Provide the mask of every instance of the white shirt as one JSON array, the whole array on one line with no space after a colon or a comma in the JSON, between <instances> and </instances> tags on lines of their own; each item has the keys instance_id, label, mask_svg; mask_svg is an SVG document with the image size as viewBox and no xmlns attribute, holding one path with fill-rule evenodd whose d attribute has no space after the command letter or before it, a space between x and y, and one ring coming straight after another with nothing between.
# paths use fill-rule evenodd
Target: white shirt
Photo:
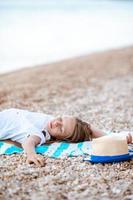
<instances>
[{"instance_id":1,"label":"white shirt","mask_svg":"<svg viewBox=\"0 0 133 200\"><path fill-rule=\"evenodd\" d=\"M39 137L40 137L41 140L39 145L43 144L44 143L48 140L50 140L50 135L47 130L46 127L48 123L52 118L53 120L53 116L44 114L43 113L33 112L26 110L11 108L12 109L7 109L3 111L0 112L0 140L3 140L10 139L13 141L20 142L18 143L23 143L28 136L31 135L35 135ZM45 137L41 130L45 130L46 134L46 136Z\"/></svg>"}]
</instances>

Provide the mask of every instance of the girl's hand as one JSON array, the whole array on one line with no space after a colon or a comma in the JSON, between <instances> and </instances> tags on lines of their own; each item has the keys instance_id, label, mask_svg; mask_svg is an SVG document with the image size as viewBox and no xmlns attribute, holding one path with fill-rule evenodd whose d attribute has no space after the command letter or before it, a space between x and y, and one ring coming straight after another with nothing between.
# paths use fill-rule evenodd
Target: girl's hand
<instances>
[{"instance_id":1,"label":"girl's hand","mask_svg":"<svg viewBox=\"0 0 133 200\"><path fill-rule=\"evenodd\" d=\"M127 142L128 144L133 142L133 139L131 134L129 132L127 136L126 135Z\"/></svg>"},{"instance_id":2,"label":"girl's hand","mask_svg":"<svg viewBox=\"0 0 133 200\"><path fill-rule=\"evenodd\" d=\"M33 154L28 154L27 157L26 163L28 164L32 164L33 163L37 165L39 167L41 167L45 165L45 160L43 156L35 153L31 153Z\"/></svg>"}]
</instances>

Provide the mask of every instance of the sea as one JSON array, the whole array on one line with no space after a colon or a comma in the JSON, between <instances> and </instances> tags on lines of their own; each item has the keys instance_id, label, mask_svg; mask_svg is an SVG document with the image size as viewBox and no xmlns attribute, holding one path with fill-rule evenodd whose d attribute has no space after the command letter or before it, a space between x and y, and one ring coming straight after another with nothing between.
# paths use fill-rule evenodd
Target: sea
<instances>
[{"instance_id":1,"label":"sea","mask_svg":"<svg viewBox=\"0 0 133 200\"><path fill-rule=\"evenodd\" d=\"M0 0L0 73L4 73L26 67L36 66L42 64L51 63L65 59L111 49L121 48L133 45L133 0Z\"/></svg>"}]
</instances>

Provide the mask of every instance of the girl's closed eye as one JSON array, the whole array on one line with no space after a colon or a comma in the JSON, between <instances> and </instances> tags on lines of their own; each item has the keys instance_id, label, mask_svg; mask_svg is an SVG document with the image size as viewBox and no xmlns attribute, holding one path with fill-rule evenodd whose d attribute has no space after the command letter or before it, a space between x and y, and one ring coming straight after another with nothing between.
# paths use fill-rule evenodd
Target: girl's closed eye
<instances>
[{"instance_id":1,"label":"girl's closed eye","mask_svg":"<svg viewBox=\"0 0 133 200\"><path fill-rule=\"evenodd\" d=\"M61 124L60 123L58 127L61 133L63 132L63 125Z\"/></svg>"},{"instance_id":2,"label":"girl's closed eye","mask_svg":"<svg viewBox=\"0 0 133 200\"><path fill-rule=\"evenodd\" d=\"M62 134L63 132L64 134L64 127L62 125L60 129Z\"/></svg>"},{"instance_id":3,"label":"girl's closed eye","mask_svg":"<svg viewBox=\"0 0 133 200\"><path fill-rule=\"evenodd\" d=\"M62 117L60 117L58 118L61 123L62 121Z\"/></svg>"},{"instance_id":4,"label":"girl's closed eye","mask_svg":"<svg viewBox=\"0 0 133 200\"><path fill-rule=\"evenodd\" d=\"M61 128L60 126L61 133L64 133L64 126L62 117L59 118L59 119L61 123Z\"/></svg>"}]
</instances>

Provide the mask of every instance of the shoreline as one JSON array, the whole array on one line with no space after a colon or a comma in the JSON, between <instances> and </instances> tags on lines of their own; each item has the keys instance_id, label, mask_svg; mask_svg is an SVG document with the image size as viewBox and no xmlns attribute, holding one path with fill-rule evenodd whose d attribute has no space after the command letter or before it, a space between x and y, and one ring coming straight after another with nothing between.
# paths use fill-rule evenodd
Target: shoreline
<instances>
[{"instance_id":1,"label":"shoreline","mask_svg":"<svg viewBox=\"0 0 133 200\"><path fill-rule=\"evenodd\" d=\"M92 55L103 54L107 52L116 51L119 49L124 49L122 50L132 48L133 45L125 45L127 46L123 46L111 48L100 50L96 50L89 53L90 52L86 53L83 53L78 55L66 57L67 58L63 58L52 61L50 61L46 63L40 63L31 65L27 65L16 68L13 67L13 68L14 69L5 71L1 72L3 71L0 72L0 76L3 75L16 72L17 71L19 71L27 69L31 69L35 67L42 66L53 65L57 63L66 62L64 61L68 62L66 61L76 59L87 57Z\"/></svg>"},{"instance_id":2,"label":"shoreline","mask_svg":"<svg viewBox=\"0 0 133 200\"><path fill-rule=\"evenodd\" d=\"M108 51L66 60L46 65L25 69L2 75L0 75L0 110L12 107L47 113L55 115L66 114L71 114L79 117L104 130L110 130L116 132L133 130L133 103L132 99L133 93L133 47ZM78 199L91 200L118 199L116 200L127 199L132 199L133 195L132 187L133 183L132 171L133 165L133 160L121 163L109 164L93 164L83 162L81 157L77 157L61 159L56 159L46 158L46 166L41 168L36 167L32 165L28 166L25 162L25 156L21 154L12 155L1 155L0 166L1 171L0 176L1 181L0 188L0 199L17 199L21 200L36 199L40 200L45 199L77 200Z\"/></svg>"}]
</instances>

